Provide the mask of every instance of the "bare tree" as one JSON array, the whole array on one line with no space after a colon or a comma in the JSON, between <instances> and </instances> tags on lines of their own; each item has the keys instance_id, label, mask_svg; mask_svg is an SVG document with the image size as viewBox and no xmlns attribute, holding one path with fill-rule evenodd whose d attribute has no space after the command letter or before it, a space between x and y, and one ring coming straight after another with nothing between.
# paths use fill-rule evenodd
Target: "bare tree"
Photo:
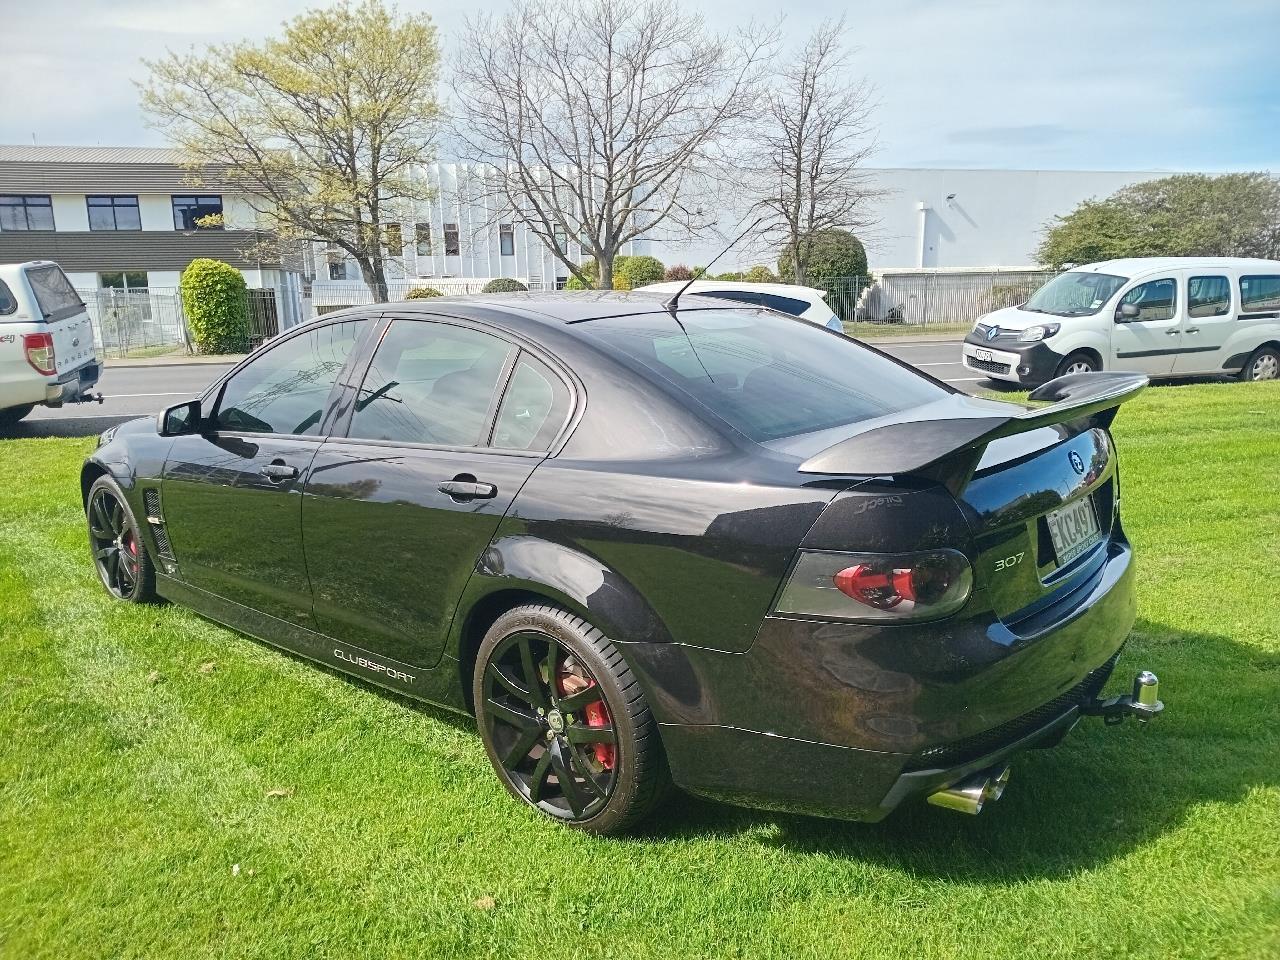
<instances>
[{"instance_id":1,"label":"bare tree","mask_svg":"<svg viewBox=\"0 0 1280 960\"><path fill-rule=\"evenodd\" d=\"M702 192L723 178L734 152L730 147L758 108L756 97L775 35L773 30L748 30L730 37L712 36L699 16L685 14L674 0L519 0L506 14L470 20L461 41L455 79L459 118L457 137L463 153L485 173L485 191L498 205L525 223L579 279L591 286L589 275L569 255L572 240L598 263L600 286L612 286L614 260L624 244L663 225L696 235L712 227L715 217Z\"/></svg>"},{"instance_id":2,"label":"bare tree","mask_svg":"<svg viewBox=\"0 0 1280 960\"><path fill-rule=\"evenodd\" d=\"M335 245L353 257L377 300L387 299L386 261L402 257L399 221L415 202L431 198L431 191L417 171L430 158L439 112L434 93L440 58L436 30L426 15L402 17L376 0L307 12L285 24L282 37L258 44L240 43L145 62L152 76L141 88L141 104L154 124L190 155L194 166L217 168L220 175L244 188L260 220L280 242L322 240Z\"/></svg>"},{"instance_id":3,"label":"bare tree","mask_svg":"<svg viewBox=\"0 0 1280 960\"><path fill-rule=\"evenodd\" d=\"M760 235L791 262L795 283L805 284L812 247L811 238L822 230L857 230L874 224L868 201L879 195L862 166L876 148L870 118L874 105L869 85L849 77L850 51L845 45L845 25L843 19L823 22L812 34L795 57L786 58L764 100L759 132L743 166L748 178L746 190L755 200L754 210L765 217Z\"/></svg>"}]
</instances>

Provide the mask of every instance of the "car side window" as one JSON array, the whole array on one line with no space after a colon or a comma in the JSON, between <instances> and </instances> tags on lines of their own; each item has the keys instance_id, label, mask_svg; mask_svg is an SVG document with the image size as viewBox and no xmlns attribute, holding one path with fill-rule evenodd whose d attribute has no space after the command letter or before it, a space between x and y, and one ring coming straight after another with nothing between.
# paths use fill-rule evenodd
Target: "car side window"
<instances>
[{"instance_id":1,"label":"car side window","mask_svg":"<svg viewBox=\"0 0 1280 960\"><path fill-rule=\"evenodd\" d=\"M378 345L356 400L348 436L354 438L453 446L477 446L486 443L499 381L515 348L510 343L478 330L440 322L394 320Z\"/></svg>"},{"instance_id":2,"label":"car side window","mask_svg":"<svg viewBox=\"0 0 1280 960\"><path fill-rule=\"evenodd\" d=\"M759 296L765 307L793 316L799 317L809 309L811 305L803 300L774 294L764 293Z\"/></svg>"},{"instance_id":3,"label":"car side window","mask_svg":"<svg viewBox=\"0 0 1280 960\"><path fill-rule=\"evenodd\" d=\"M1240 281L1241 311L1245 313L1262 312L1271 312L1280 310L1280 276L1241 276Z\"/></svg>"},{"instance_id":4,"label":"car side window","mask_svg":"<svg viewBox=\"0 0 1280 960\"><path fill-rule=\"evenodd\" d=\"M1188 316L1194 318L1220 316L1228 313L1230 306L1230 287L1228 279L1224 276L1199 276L1188 279Z\"/></svg>"},{"instance_id":5,"label":"car side window","mask_svg":"<svg viewBox=\"0 0 1280 960\"><path fill-rule=\"evenodd\" d=\"M1151 281L1136 286L1123 296L1119 306L1130 304L1138 307L1138 315L1130 319L1137 322L1166 320L1174 318L1176 307L1176 282L1170 278Z\"/></svg>"},{"instance_id":6,"label":"car side window","mask_svg":"<svg viewBox=\"0 0 1280 960\"><path fill-rule=\"evenodd\" d=\"M698 291L701 295L757 306L761 305L760 295L752 291L743 291L731 290L715 291Z\"/></svg>"},{"instance_id":7,"label":"car side window","mask_svg":"<svg viewBox=\"0 0 1280 960\"><path fill-rule=\"evenodd\" d=\"M372 320L360 319L327 324L289 338L256 357L229 379L224 386L213 421L217 429L241 432L293 435L317 435L326 404L339 374L360 336Z\"/></svg>"},{"instance_id":8,"label":"car side window","mask_svg":"<svg viewBox=\"0 0 1280 960\"><path fill-rule=\"evenodd\" d=\"M570 406L570 393L565 383L544 364L527 354L521 354L499 408L491 446L501 449L547 451L563 425Z\"/></svg>"}]
</instances>

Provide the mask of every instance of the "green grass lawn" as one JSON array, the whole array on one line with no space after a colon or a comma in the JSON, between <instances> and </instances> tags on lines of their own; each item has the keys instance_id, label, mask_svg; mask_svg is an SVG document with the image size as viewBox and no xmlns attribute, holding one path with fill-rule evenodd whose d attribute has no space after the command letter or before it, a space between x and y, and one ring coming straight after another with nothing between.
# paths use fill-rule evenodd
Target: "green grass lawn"
<instances>
[{"instance_id":1,"label":"green grass lawn","mask_svg":"<svg viewBox=\"0 0 1280 960\"><path fill-rule=\"evenodd\" d=\"M873 826L736 810L682 797L640 838L597 840L561 829L513 803L497 783L470 722L372 690L170 607L136 608L110 602L95 580L87 555L76 479L86 440L0 440L0 958L532 957L555 960L591 957L1276 958L1280 949L1280 383L1153 388L1119 413L1125 524L1140 553L1140 619L1113 686L1143 666L1159 672L1168 713L1147 727L1086 721L1063 746L1019 758L1007 796L976 819L920 805Z\"/></svg>"}]
</instances>

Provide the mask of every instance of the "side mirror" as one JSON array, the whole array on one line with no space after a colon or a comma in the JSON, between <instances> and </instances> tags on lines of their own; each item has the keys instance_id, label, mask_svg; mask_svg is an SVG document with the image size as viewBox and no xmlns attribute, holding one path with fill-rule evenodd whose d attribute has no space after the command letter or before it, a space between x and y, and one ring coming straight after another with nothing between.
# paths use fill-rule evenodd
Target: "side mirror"
<instances>
[{"instance_id":1,"label":"side mirror","mask_svg":"<svg viewBox=\"0 0 1280 960\"><path fill-rule=\"evenodd\" d=\"M1116 322L1127 322L1136 319L1139 315L1140 310L1136 304L1130 303L1125 303L1120 305L1116 312Z\"/></svg>"},{"instance_id":2,"label":"side mirror","mask_svg":"<svg viewBox=\"0 0 1280 960\"><path fill-rule=\"evenodd\" d=\"M166 408L159 414L157 428L160 435L169 437L192 434L198 432L202 422L200 401L195 399Z\"/></svg>"}]
</instances>

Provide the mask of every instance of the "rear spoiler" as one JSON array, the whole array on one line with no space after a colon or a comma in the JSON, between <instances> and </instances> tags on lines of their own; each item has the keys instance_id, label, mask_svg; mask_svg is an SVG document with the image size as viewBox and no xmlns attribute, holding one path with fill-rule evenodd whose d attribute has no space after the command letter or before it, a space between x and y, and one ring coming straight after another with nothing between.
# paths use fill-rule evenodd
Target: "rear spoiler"
<instances>
[{"instance_id":1,"label":"rear spoiler","mask_svg":"<svg viewBox=\"0 0 1280 960\"><path fill-rule=\"evenodd\" d=\"M1109 428L1120 404L1136 396L1150 382L1145 375L1133 373L1078 373L1057 378L1030 392L1029 401L1050 401L1048 406L1029 408L1008 415L998 412L963 417L905 421L874 427L842 441L814 455L798 467L801 473L826 474L852 474L872 476L914 474L933 478L956 490L967 482L987 445L996 439L1058 424L1072 424L1078 432L1093 427Z\"/></svg>"}]
</instances>

